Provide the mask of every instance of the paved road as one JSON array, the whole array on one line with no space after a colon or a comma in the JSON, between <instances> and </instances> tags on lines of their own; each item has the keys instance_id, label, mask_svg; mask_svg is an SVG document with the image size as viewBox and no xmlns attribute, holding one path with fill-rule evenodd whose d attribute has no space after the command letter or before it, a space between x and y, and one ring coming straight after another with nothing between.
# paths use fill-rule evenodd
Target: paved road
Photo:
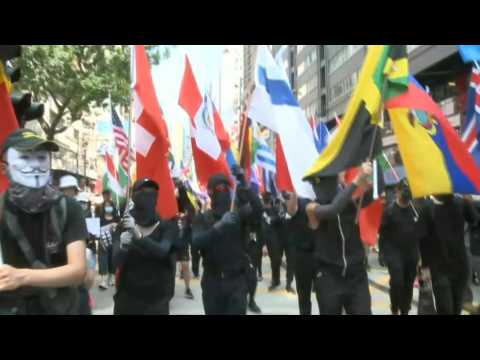
<instances>
[{"instance_id":1,"label":"paved road","mask_svg":"<svg viewBox=\"0 0 480 360\"><path fill-rule=\"evenodd\" d=\"M297 296L286 292L283 287L278 290L273 292L268 292L268 287L271 281L270 266L268 258L264 258L263 268L264 270L264 280L258 284L256 300L264 315L298 315L298 307ZM196 299L192 300L184 299L184 285L183 281L177 277L176 282L176 290L175 297L172 299L170 309L172 315L199 315L204 314L201 297L200 279L192 279L191 287ZM372 299L372 310L374 314L390 314L388 293L385 292L385 286L388 287L388 273L377 265L373 265L372 269L369 273L370 279L375 282L370 287ZM114 293L113 287L105 291L101 291L97 288L93 290L93 294L96 300L96 307L93 314L102 315L109 315L113 313L113 302L112 298ZM318 315L318 308L314 294L312 294L313 313ZM284 286L285 271L282 268L282 285ZM416 289L413 296L417 299L418 293ZM416 314L416 307L414 307L411 312Z\"/></svg>"}]
</instances>

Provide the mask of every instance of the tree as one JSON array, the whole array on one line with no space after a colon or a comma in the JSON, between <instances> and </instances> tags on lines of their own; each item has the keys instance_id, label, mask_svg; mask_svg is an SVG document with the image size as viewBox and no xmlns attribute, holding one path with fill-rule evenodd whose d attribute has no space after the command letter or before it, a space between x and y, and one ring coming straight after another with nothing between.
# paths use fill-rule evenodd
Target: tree
<instances>
[{"instance_id":1,"label":"tree","mask_svg":"<svg viewBox=\"0 0 480 360\"><path fill-rule=\"evenodd\" d=\"M73 123L80 120L95 107L104 107L106 99L111 95L113 103L127 108L130 103L130 47L125 45L33 45L23 47L22 57L18 61L22 74L21 79L15 89L31 92L36 102L45 102L51 100L53 104L50 111L49 122L44 117L38 120L48 139L53 140L55 135L64 131ZM171 46L165 45L146 46L152 64L157 64L163 59L168 58Z\"/></svg>"}]
</instances>

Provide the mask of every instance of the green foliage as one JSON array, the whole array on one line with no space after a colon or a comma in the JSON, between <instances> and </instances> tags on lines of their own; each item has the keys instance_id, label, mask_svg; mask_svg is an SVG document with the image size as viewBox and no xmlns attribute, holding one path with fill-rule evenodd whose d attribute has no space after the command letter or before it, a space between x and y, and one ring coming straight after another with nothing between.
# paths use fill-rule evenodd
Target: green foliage
<instances>
[{"instance_id":1,"label":"green foliage","mask_svg":"<svg viewBox=\"0 0 480 360\"><path fill-rule=\"evenodd\" d=\"M22 57L18 61L22 73L21 80L15 84L15 89L25 91L32 92L35 101L40 102L53 101L48 122L45 118L39 120L43 130L49 139L53 139L55 135L64 131L74 122L80 120L95 107L107 107L106 101L111 93L113 103L127 108L130 104L130 48L126 45L31 45L23 47ZM162 60L168 57L171 46L163 45L148 45L147 49L151 64L157 64Z\"/></svg>"}]
</instances>

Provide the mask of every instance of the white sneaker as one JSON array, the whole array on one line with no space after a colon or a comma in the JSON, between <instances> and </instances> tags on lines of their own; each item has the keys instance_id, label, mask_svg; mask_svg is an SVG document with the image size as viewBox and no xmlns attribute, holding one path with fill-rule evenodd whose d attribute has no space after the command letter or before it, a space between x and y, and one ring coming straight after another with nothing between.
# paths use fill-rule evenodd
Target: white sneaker
<instances>
[{"instance_id":1,"label":"white sneaker","mask_svg":"<svg viewBox=\"0 0 480 360\"><path fill-rule=\"evenodd\" d=\"M108 281L108 285L111 287L115 286L115 281L114 276L110 275L109 274Z\"/></svg>"},{"instance_id":2,"label":"white sneaker","mask_svg":"<svg viewBox=\"0 0 480 360\"><path fill-rule=\"evenodd\" d=\"M106 280L103 278L100 282L99 287L100 289L104 290L108 289L108 286Z\"/></svg>"}]
</instances>

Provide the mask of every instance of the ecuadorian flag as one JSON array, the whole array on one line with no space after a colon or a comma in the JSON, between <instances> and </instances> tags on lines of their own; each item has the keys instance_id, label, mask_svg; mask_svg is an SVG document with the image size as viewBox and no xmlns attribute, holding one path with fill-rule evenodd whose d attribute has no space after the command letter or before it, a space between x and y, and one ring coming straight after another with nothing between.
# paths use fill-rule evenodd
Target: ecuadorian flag
<instances>
[{"instance_id":1,"label":"ecuadorian flag","mask_svg":"<svg viewBox=\"0 0 480 360\"><path fill-rule=\"evenodd\" d=\"M364 64L361 71L358 83L336 135L324 150L313 166L304 176L304 180L316 176L324 177L336 175L340 172L349 168L358 166L367 159L373 142L374 147L372 156L375 157L382 149L381 131L374 129L378 126L383 127L380 114L383 109L383 102L402 93L407 90L408 80L408 61L405 45L370 45Z\"/></svg>"},{"instance_id":2,"label":"ecuadorian flag","mask_svg":"<svg viewBox=\"0 0 480 360\"><path fill-rule=\"evenodd\" d=\"M417 198L435 194L447 194L451 193L472 194L480 194L480 170L476 165L475 161L440 108L413 77L410 77L407 92L385 103L397 139L400 152L412 192L413 197Z\"/></svg>"}]
</instances>

